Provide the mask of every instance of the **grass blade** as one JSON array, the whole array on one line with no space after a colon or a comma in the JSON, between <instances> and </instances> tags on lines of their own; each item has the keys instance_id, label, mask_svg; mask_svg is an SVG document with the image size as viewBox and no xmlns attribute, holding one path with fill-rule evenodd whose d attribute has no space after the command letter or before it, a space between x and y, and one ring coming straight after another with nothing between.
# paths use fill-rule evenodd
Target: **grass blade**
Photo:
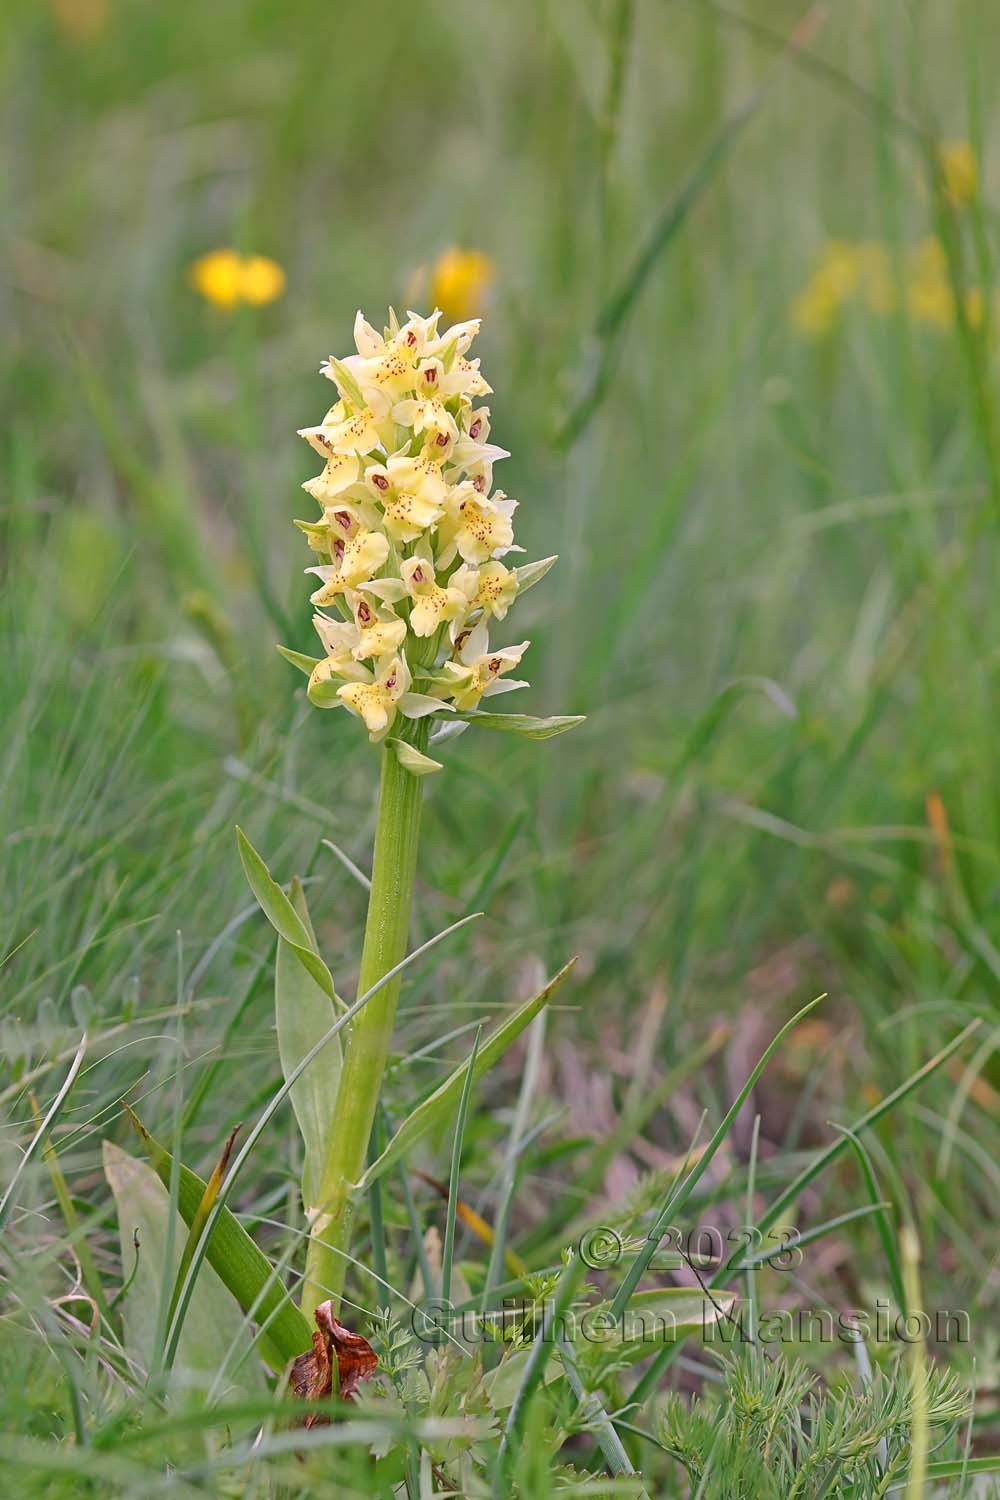
<instances>
[{"instance_id":1,"label":"grass blade","mask_svg":"<svg viewBox=\"0 0 1000 1500\"><path fill-rule=\"evenodd\" d=\"M466 1122L473 1084L476 1077L476 1060L482 1035L482 1026L477 1029L469 1059L456 1118L451 1164L445 1231L442 1254L441 1293L442 1302L446 1305L450 1298L452 1263L454 1250L456 1211L458 1203L461 1162Z\"/></svg>"},{"instance_id":2,"label":"grass blade","mask_svg":"<svg viewBox=\"0 0 1000 1500\"><path fill-rule=\"evenodd\" d=\"M559 431L557 441L563 449L569 448L588 426L610 387L619 337L626 321L657 263L686 223L691 212L718 172L735 142L762 102L762 94L756 94L741 105L722 125L673 198L669 201L619 288L602 309L596 325L597 347L586 386Z\"/></svg>"},{"instance_id":3,"label":"grass blade","mask_svg":"<svg viewBox=\"0 0 1000 1500\"><path fill-rule=\"evenodd\" d=\"M400 1162L418 1141L436 1124L446 1118L461 1095L471 1060L465 1060L433 1093L414 1109L398 1128L385 1150L368 1169L362 1180L361 1187L366 1188L386 1171ZM475 1061L474 1080L490 1069L547 1003L575 964L575 958L569 961L546 985L497 1028L480 1048Z\"/></svg>"},{"instance_id":4,"label":"grass blade","mask_svg":"<svg viewBox=\"0 0 1000 1500\"><path fill-rule=\"evenodd\" d=\"M59 1113L81 1067L86 1050L88 1037L84 1032L65 1079L19 1162L0 1202L0 1230L6 1225L14 1206L14 1194L20 1180Z\"/></svg>"},{"instance_id":5,"label":"grass blade","mask_svg":"<svg viewBox=\"0 0 1000 1500\"><path fill-rule=\"evenodd\" d=\"M587 1392L580 1377L575 1351L570 1341L560 1332L558 1336L560 1355L570 1387L582 1410L583 1417L594 1430L609 1471L614 1475L632 1475L636 1472L613 1423L596 1394Z\"/></svg>"},{"instance_id":6,"label":"grass blade","mask_svg":"<svg viewBox=\"0 0 1000 1500\"><path fill-rule=\"evenodd\" d=\"M887 1267L897 1305L905 1318L907 1312L907 1304L900 1260L886 1205L881 1202L881 1196L870 1155L863 1143L853 1131L845 1127L834 1124L834 1128L846 1136L859 1163L871 1203L878 1206L876 1226L886 1259Z\"/></svg>"},{"instance_id":7,"label":"grass blade","mask_svg":"<svg viewBox=\"0 0 1000 1500\"><path fill-rule=\"evenodd\" d=\"M520 1091L511 1128L497 1192L494 1239L483 1290L482 1306L487 1307L492 1289L501 1281L507 1246L508 1227L515 1190L519 1160L525 1147L524 1139L531 1105L536 1095L539 1068L542 1060L545 1031L545 1015L543 1011L532 1025L528 1038Z\"/></svg>"},{"instance_id":8,"label":"grass blade","mask_svg":"<svg viewBox=\"0 0 1000 1500\"><path fill-rule=\"evenodd\" d=\"M964 1043L982 1023L977 1017L948 1044L900 1086L863 1115L851 1128L852 1134L859 1135L888 1113L947 1061ZM849 1147L848 1135L844 1134L819 1154L776 1199L756 1226L763 1232L774 1226L786 1209L800 1197L806 1187Z\"/></svg>"},{"instance_id":9,"label":"grass blade","mask_svg":"<svg viewBox=\"0 0 1000 1500\"><path fill-rule=\"evenodd\" d=\"M70 1243L79 1263L82 1282L87 1292L92 1298L103 1316L107 1317L110 1312L100 1275L75 1208L72 1197L53 1142L50 1138L43 1143L42 1154L70 1239ZM41 1113L33 1092L28 1096L35 1122L41 1124Z\"/></svg>"},{"instance_id":10,"label":"grass blade","mask_svg":"<svg viewBox=\"0 0 1000 1500\"><path fill-rule=\"evenodd\" d=\"M510 1493L507 1484L511 1451L521 1431L531 1402L545 1374L545 1369L554 1347L550 1331L560 1326L584 1277L585 1265L580 1255L572 1252L552 1295L546 1302L545 1311L529 1354L508 1416L496 1461L493 1489L494 1498Z\"/></svg>"},{"instance_id":11,"label":"grass blade","mask_svg":"<svg viewBox=\"0 0 1000 1500\"><path fill-rule=\"evenodd\" d=\"M612 1316L620 1320L627 1304L656 1251L662 1234L671 1216L680 1213L698 1182L728 1134L733 1122L774 1052L791 1030L826 997L821 995L800 1009L779 1031L765 1050L705 1149L700 1155L691 1170L676 1189L672 1190L649 1232L645 1246L629 1269L612 1303Z\"/></svg>"}]
</instances>

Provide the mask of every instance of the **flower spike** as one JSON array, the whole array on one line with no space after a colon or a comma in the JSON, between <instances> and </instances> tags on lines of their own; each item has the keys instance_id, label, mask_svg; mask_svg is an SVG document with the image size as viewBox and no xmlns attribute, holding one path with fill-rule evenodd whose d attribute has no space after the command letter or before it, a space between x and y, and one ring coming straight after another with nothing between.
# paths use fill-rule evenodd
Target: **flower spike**
<instances>
[{"instance_id":1,"label":"flower spike","mask_svg":"<svg viewBox=\"0 0 1000 1500\"><path fill-rule=\"evenodd\" d=\"M355 353L324 361L321 372L336 385L338 398L321 422L299 431L326 463L321 473L303 485L323 512L316 522L298 522L314 555L316 627L325 655L311 668L308 696L317 707L345 707L363 722L373 743L384 740L399 719L461 714L475 719L480 699L526 685L510 676L528 645L491 646L488 628L504 619L519 594L542 576L555 559L513 568L500 560L517 548L513 520L517 503L493 487L493 466L510 455L490 439L491 410L479 400L492 391L469 351L480 327L478 318L440 330L440 310L426 317L410 310L402 323L392 311L382 333L359 311L354 324Z\"/></svg>"}]
</instances>

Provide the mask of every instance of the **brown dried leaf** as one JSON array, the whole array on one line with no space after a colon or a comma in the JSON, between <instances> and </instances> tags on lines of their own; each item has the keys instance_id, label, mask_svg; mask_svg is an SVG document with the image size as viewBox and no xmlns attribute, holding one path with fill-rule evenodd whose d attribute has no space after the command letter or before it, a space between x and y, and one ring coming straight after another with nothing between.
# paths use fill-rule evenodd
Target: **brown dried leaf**
<instances>
[{"instance_id":1,"label":"brown dried leaf","mask_svg":"<svg viewBox=\"0 0 1000 1500\"><path fill-rule=\"evenodd\" d=\"M318 1400L331 1396L333 1389L333 1362L336 1357L339 1396L346 1401L352 1398L360 1382L373 1376L378 1366L377 1356L367 1340L344 1326L334 1316L332 1300L318 1305L315 1314L317 1330L312 1336L312 1350L297 1357L292 1363L290 1375L292 1387L298 1397L304 1400ZM305 1428L327 1423L329 1419L321 1414L313 1412L304 1419Z\"/></svg>"}]
</instances>

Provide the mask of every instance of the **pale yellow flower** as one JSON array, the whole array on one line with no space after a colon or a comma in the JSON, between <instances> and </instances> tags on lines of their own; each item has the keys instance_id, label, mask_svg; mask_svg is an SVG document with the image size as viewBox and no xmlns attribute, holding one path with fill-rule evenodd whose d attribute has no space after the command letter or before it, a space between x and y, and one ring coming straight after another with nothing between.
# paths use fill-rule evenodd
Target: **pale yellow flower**
<instances>
[{"instance_id":1,"label":"pale yellow flower","mask_svg":"<svg viewBox=\"0 0 1000 1500\"><path fill-rule=\"evenodd\" d=\"M375 742L384 736L397 712L397 705L409 688L411 679L405 660L397 656L385 663L375 675L369 674L370 680L346 683L338 689L338 697L354 713L363 719L371 739Z\"/></svg>"},{"instance_id":2,"label":"pale yellow flower","mask_svg":"<svg viewBox=\"0 0 1000 1500\"><path fill-rule=\"evenodd\" d=\"M336 454L331 456L321 474L303 482L302 488L323 506L335 503L348 489L357 484L360 471L358 459L355 454ZM327 441L322 429L308 429L301 432L314 447Z\"/></svg>"},{"instance_id":3,"label":"pale yellow flower","mask_svg":"<svg viewBox=\"0 0 1000 1500\"><path fill-rule=\"evenodd\" d=\"M509 570L501 562L493 560L474 568L464 563L453 576L453 585L462 591L468 602L469 609L477 609L502 621L505 617L518 592L518 582L516 570Z\"/></svg>"},{"instance_id":4,"label":"pale yellow flower","mask_svg":"<svg viewBox=\"0 0 1000 1500\"><path fill-rule=\"evenodd\" d=\"M344 545L362 530L376 530L378 523L373 508L364 503L348 502L339 499L334 505L325 507L322 521L315 523L296 520L295 524L302 530L313 550L340 558Z\"/></svg>"},{"instance_id":5,"label":"pale yellow flower","mask_svg":"<svg viewBox=\"0 0 1000 1500\"><path fill-rule=\"evenodd\" d=\"M383 505L383 525L390 537L399 542L413 541L440 519L448 491L439 464L424 456L392 455L385 464L371 464L366 471L365 482L371 492Z\"/></svg>"},{"instance_id":6,"label":"pale yellow flower","mask_svg":"<svg viewBox=\"0 0 1000 1500\"><path fill-rule=\"evenodd\" d=\"M470 604L466 595L459 586L442 586L437 583L435 569L427 558L416 555L404 561L401 567L401 579L412 601L409 624L415 635L423 639L433 635L443 623L452 622L469 612Z\"/></svg>"},{"instance_id":7,"label":"pale yellow flower","mask_svg":"<svg viewBox=\"0 0 1000 1500\"><path fill-rule=\"evenodd\" d=\"M945 193L953 205L959 206L972 200L978 192L978 168L976 158L971 145L965 141L953 141L940 144L938 151L938 161L942 176Z\"/></svg>"},{"instance_id":8,"label":"pale yellow flower","mask_svg":"<svg viewBox=\"0 0 1000 1500\"><path fill-rule=\"evenodd\" d=\"M448 497L439 533L443 548L440 560L449 563L457 552L467 564L485 563L491 556L508 552L514 543L512 518L517 502L509 499L499 490L491 499L478 491L473 483L467 481L453 488Z\"/></svg>"},{"instance_id":9,"label":"pale yellow flower","mask_svg":"<svg viewBox=\"0 0 1000 1500\"><path fill-rule=\"evenodd\" d=\"M407 627L405 620L397 618L391 610L375 610L361 594L350 598L359 634L352 653L357 660L366 660L398 652L406 639Z\"/></svg>"},{"instance_id":10,"label":"pale yellow flower","mask_svg":"<svg viewBox=\"0 0 1000 1500\"><path fill-rule=\"evenodd\" d=\"M333 706L336 693L344 679L367 680L368 670L360 665L356 652L360 637L358 626L353 622L334 620L318 613L314 618L314 625L327 656L315 666L310 679L310 697L315 701L325 695L330 701L323 706Z\"/></svg>"},{"instance_id":11,"label":"pale yellow flower","mask_svg":"<svg viewBox=\"0 0 1000 1500\"><path fill-rule=\"evenodd\" d=\"M456 658L443 663L440 681L458 711L470 711L476 708L483 697L507 692L528 685L524 682L507 678L505 674L516 666L531 642L525 641L516 646L490 650L486 625L482 622L456 640Z\"/></svg>"},{"instance_id":12,"label":"pale yellow flower","mask_svg":"<svg viewBox=\"0 0 1000 1500\"><path fill-rule=\"evenodd\" d=\"M404 656L400 655L383 661L375 673L359 667L364 676L358 680L347 682L338 689L337 697L350 711L364 720L371 742L376 743L383 739L398 713L409 719L417 719L445 711L452 712L451 706L434 697L410 691L412 678Z\"/></svg>"},{"instance_id":13,"label":"pale yellow flower","mask_svg":"<svg viewBox=\"0 0 1000 1500\"><path fill-rule=\"evenodd\" d=\"M397 403L392 409L392 416L396 423L410 428L421 437L429 448L440 448L437 462L444 462L450 454L459 437L458 428L454 418L440 399L409 399Z\"/></svg>"},{"instance_id":14,"label":"pale yellow flower","mask_svg":"<svg viewBox=\"0 0 1000 1500\"><path fill-rule=\"evenodd\" d=\"M369 405L352 412L342 400L333 407L324 420L322 432L324 443L334 455L364 454L381 444L382 438L378 416ZM337 378L331 372L329 365L323 365L322 372L332 379Z\"/></svg>"},{"instance_id":15,"label":"pale yellow flower","mask_svg":"<svg viewBox=\"0 0 1000 1500\"><path fill-rule=\"evenodd\" d=\"M335 564L328 566L317 566L306 570L321 579L321 587L310 596L312 603L322 606L331 604L348 588L356 588L373 578L386 561L389 554L389 541L380 533L361 528L346 543L338 540L334 542Z\"/></svg>"}]
</instances>

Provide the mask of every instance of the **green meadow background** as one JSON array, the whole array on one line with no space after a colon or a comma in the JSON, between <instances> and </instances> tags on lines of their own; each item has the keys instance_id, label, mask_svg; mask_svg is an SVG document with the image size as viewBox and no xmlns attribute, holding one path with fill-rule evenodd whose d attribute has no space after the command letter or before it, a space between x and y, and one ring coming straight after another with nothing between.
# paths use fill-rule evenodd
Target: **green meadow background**
<instances>
[{"instance_id":1,"label":"green meadow background","mask_svg":"<svg viewBox=\"0 0 1000 1500\"><path fill-rule=\"evenodd\" d=\"M469 1048L469 1023L500 1014L573 953L580 961L551 1016L531 1124L549 1121L521 1162L511 1241L528 1258L546 1242L546 1211L627 1107L677 1067L679 1084L585 1201L612 1203L685 1150L703 1107L713 1129L771 1033L817 993L829 996L778 1057L710 1176L717 1200L745 1155L756 1110L763 1159L821 1144L901 1083L975 1018L974 1039L867 1140L894 1217L917 1226L925 1306L968 1309L974 1341L941 1352L967 1379L977 1358L984 1451L997 1439L996 1208L1000 1186L1000 799L997 786L1000 464L994 281L1000 184L994 147L1000 28L990 0L849 0L807 7L802 0L506 0L506 4L229 0L165 6L130 0L8 0L2 24L2 442L0 713L0 1179L31 1135L30 1088L50 1100L85 1026L91 1046L59 1149L109 1286L119 1281L117 1227L99 1166L102 1137L134 1149L119 1100L128 1088L161 1135L182 1108L186 1160L204 1172L235 1121L252 1118L281 1078L273 1029L271 930L253 913L233 842L238 821L282 880L300 872L337 985L353 994L365 893L324 839L365 869L373 825L377 762L357 721L312 710L276 642L312 652L306 549L291 520L314 512L298 487L317 467L295 429L320 420L331 398L318 363L349 351L356 308L380 325L389 304L427 311L435 262L450 246L486 253L494 267L480 342L506 490L520 500L518 541L561 562L508 621L511 639L532 638L518 711L587 714L585 726L545 745L471 732L445 749L446 773L428 782L414 936L424 939L472 909L488 913L422 966L405 989L387 1104L399 1114ZM60 1440L71 1428L53 1333L36 1320L29 1335L1 1336L6 1430ZM873 1300L887 1284L880 1237L863 1219L805 1258L803 1293L833 1307ZM8 1335L36 1277L70 1276L45 1175L3 1250ZM517 1054L489 1077L470 1124L466 1195L485 1215L524 1060ZM285 293L265 306L216 307L191 285L192 263L225 246L279 263ZM294 1201L296 1149L290 1113L269 1131L240 1209L279 1220ZM800 1208L804 1226L867 1202L855 1159L846 1155ZM420 1164L447 1176L447 1140L427 1148ZM441 1221L438 1201L415 1187L425 1223ZM844 1351L805 1352L835 1367Z\"/></svg>"}]
</instances>

